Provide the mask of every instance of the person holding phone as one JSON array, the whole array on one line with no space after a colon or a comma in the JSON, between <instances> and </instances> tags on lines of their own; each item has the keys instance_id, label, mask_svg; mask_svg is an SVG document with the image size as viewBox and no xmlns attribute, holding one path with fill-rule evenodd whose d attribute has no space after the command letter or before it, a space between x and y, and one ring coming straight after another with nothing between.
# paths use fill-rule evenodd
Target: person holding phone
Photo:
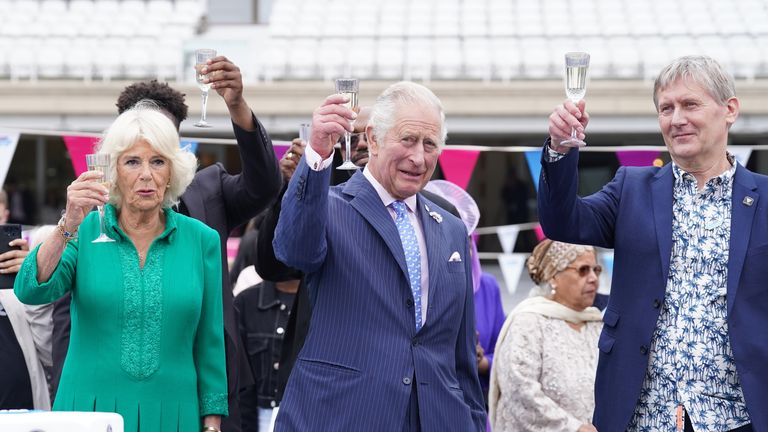
<instances>
[{"instance_id":1,"label":"person holding phone","mask_svg":"<svg viewBox=\"0 0 768 432\"><path fill-rule=\"evenodd\" d=\"M50 409L50 401L44 369L51 366L50 338L51 330L50 324L51 306L32 308L24 306L13 293L12 287L3 283L0 287L0 344L3 348L0 352L0 390L0 409L35 409L46 410ZM10 238L14 238L0 247L0 275L0 279L9 280L12 285L12 279L5 276L15 276L29 250L27 241L20 236L20 225L6 225L9 215L7 194L0 188L0 225L3 235L3 244Z\"/></svg>"}]
</instances>

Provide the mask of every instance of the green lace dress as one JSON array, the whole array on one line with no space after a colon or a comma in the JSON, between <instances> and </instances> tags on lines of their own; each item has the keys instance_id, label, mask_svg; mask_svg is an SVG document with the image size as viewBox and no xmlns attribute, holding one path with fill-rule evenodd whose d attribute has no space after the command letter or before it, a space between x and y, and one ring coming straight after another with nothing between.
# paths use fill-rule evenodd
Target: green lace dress
<instances>
[{"instance_id":1,"label":"green lace dress","mask_svg":"<svg viewBox=\"0 0 768 432\"><path fill-rule=\"evenodd\" d=\"M26 304L41 304L53 301L72 290L71 323L71 340L53 409L61 411L93 411L116 412L124 417L126 432L193 432L201 429L201 415L227 415L227 388L224 347L220 249L218 234L200 222L166 209L166 230L151 244L144 267L140 268L137 252L132 243L117 224L115 209L108 205L106 209L106 231L115 243L91 243L98 234L98 215L93 211L80 226L78 240L70 242L49 282L37 284L36 248L27 256L16 279L15 294Z\"/></svg>"}]
</instances>

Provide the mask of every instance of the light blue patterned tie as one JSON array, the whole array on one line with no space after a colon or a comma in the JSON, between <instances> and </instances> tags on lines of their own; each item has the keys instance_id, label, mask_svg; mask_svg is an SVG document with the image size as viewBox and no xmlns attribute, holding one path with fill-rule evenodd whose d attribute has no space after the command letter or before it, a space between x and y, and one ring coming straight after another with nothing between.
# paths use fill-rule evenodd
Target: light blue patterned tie
<instances>
[{"instance_id":1,"label":"light blue patterned tie","mask_svg":"<svg viewBox=\"0 0 768 432\"><path fill-rule=\"evenodd\" d=\"M421 259L419 246L414 228L409 219L407 207L403 201L394 201L391 205L395 212L396 216L395 223L397 227L402 244L406 260L410 284L414 300L416 329L418 332L422 325L421 319L422 315L421 304Z\"/></svg>"}]
</instances>

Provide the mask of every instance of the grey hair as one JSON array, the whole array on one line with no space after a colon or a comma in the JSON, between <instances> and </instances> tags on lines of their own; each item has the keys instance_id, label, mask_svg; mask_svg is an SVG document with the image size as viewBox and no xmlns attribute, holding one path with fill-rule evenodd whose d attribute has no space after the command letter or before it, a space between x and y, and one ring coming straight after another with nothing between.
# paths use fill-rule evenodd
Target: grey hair
<instances>
[{"instance_id":1,"label":"grey hair","mask_svg":"<svg viewBox=\"0 0 768 432\"><path fill-rule=\"evenodd\" d=\"M168 188L165 193L162 206L166 208L177 204L180 196L192 181L197 167L197 159L193 153L180 149L178 132L174 124L162 111L140 102L136 106L121 113L105 132L97 147L96 152L110 154L110 177L112 181L110 192L110 202L119 208L121 204L122 196L117 188L117 162L120 155L140 141L145 141L156 151L169 161L171 175Z\"/></svg>"},{"instance_id":2,"label":"grey hair","mask_svg":"<svg viewBox=\"0 0 768 432\"><path fill-rule=\"evenodd\" d=\"M712 98L716 100L720 105L726 105L727 101L736 96L734 80L716 60L708 56L696 55L681 57L675 60L661 71L654 84L653 102L658 111L658 94L679 79L689 79L705 88Z\"/></svg>"},{"instance_id":3,"label":"grey hair","mask_svg":"<svg viewBox=\"0 0 768 432\"><path fill-rule=\"evenodd\" d=\"M373 127L373 135L378 138L383 138L394 125L397 107L401 104L420 104L432 107L440 114L440 128L439 147L444 146L447 136L447 130L445 122L445 115L441 101L431 90L422 85L407 81L403 81L391 85L378 96L372 110L368 124Z\"/></svg>"}]
</instances>

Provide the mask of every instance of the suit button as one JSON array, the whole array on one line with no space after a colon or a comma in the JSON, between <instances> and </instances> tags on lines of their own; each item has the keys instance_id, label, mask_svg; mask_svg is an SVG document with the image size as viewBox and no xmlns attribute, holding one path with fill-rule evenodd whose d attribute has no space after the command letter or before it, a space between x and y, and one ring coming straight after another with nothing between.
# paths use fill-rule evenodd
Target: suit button
<instances>
[{"instance_id":1,"label":"suit button","mask_svg":"<svg viewBox=\"0 0 768 432\"><path fill-rule=\"evenodd\" d=\"M642 355L646 355L648 352L648 347L644 345L640 347L640 352Z\"/></svg>"},{"instance_id":2,"label":"suit button","mask_svg":"<svg viewBox=\"0 0 768 432\"><path fill-rule=\"evenodd\" d=\"M277 406L276 400L275 402L274 400L270 402L270 406L273 408Z\"/></svg>"},{"instance_id":3,"label":"suit button","mask_svg":"<svg viewBox=\"0 0 768 432\"><path fill-rule=\"evenodd\" d=\"M273 369L275 370L279 370L279 362L275 362L273 365Z\"/></svg>"},{"instance_id":4,"label":"suit button","mask_svg":"<svg viewBox=\"0 0 768 432\"><path fill-rule=\"evenodd\" d=\"M412 308L414 303L413 299L410 298L406 300L406 305L408 309Z\"/></svg>"},{"instance_id":5,"label":"suit button","mask_svg":"<svg viewBox=\"0 0 768 432\"><path fill-rule=\"evenodd\" d=\"M281 304L280 306L280 310L283 311L288 307L284 304Z\"/></svg>"},{"instance_id":6,"label":"suit button","mask_svg":"<svg viewBox=\"0 0 768 432\"><path fill-rule=\"evenodd\" d=\"M412 340L412 346L416 347L419 343L417 339L415 338L413 339Z\"/></svg>"},{"instance_id":7,"label":"suit button","mask_svg":"<svg viewBox=\"0 0 768 432\"><path fill-rule=\"evenodd\" d=\"M660 308L661 304L661 301L658 299L654 299L653 302L653 307L657 309Z\"/></svg>"},{"instance_id":8,"label":"suit button","mask_svg":"<svg viewBox=\"0 0 768 432\"><path fill-rule=\"evenodd\" d=\"M404 377L402 380L403 384L408 385L412 384L411 383L411 378L407 377Z\"/></svg>"},{"instance_id":9,"label":"suit button","mask_svg":"<svg viewBox=\"0 0 768 432\"><path fill-rule=\"evenodd\" d=\"M278 327L276 330L276 332L279 336L280 335L284 334L284 329L282 327Z\"/></svg>"}]
</instances>

